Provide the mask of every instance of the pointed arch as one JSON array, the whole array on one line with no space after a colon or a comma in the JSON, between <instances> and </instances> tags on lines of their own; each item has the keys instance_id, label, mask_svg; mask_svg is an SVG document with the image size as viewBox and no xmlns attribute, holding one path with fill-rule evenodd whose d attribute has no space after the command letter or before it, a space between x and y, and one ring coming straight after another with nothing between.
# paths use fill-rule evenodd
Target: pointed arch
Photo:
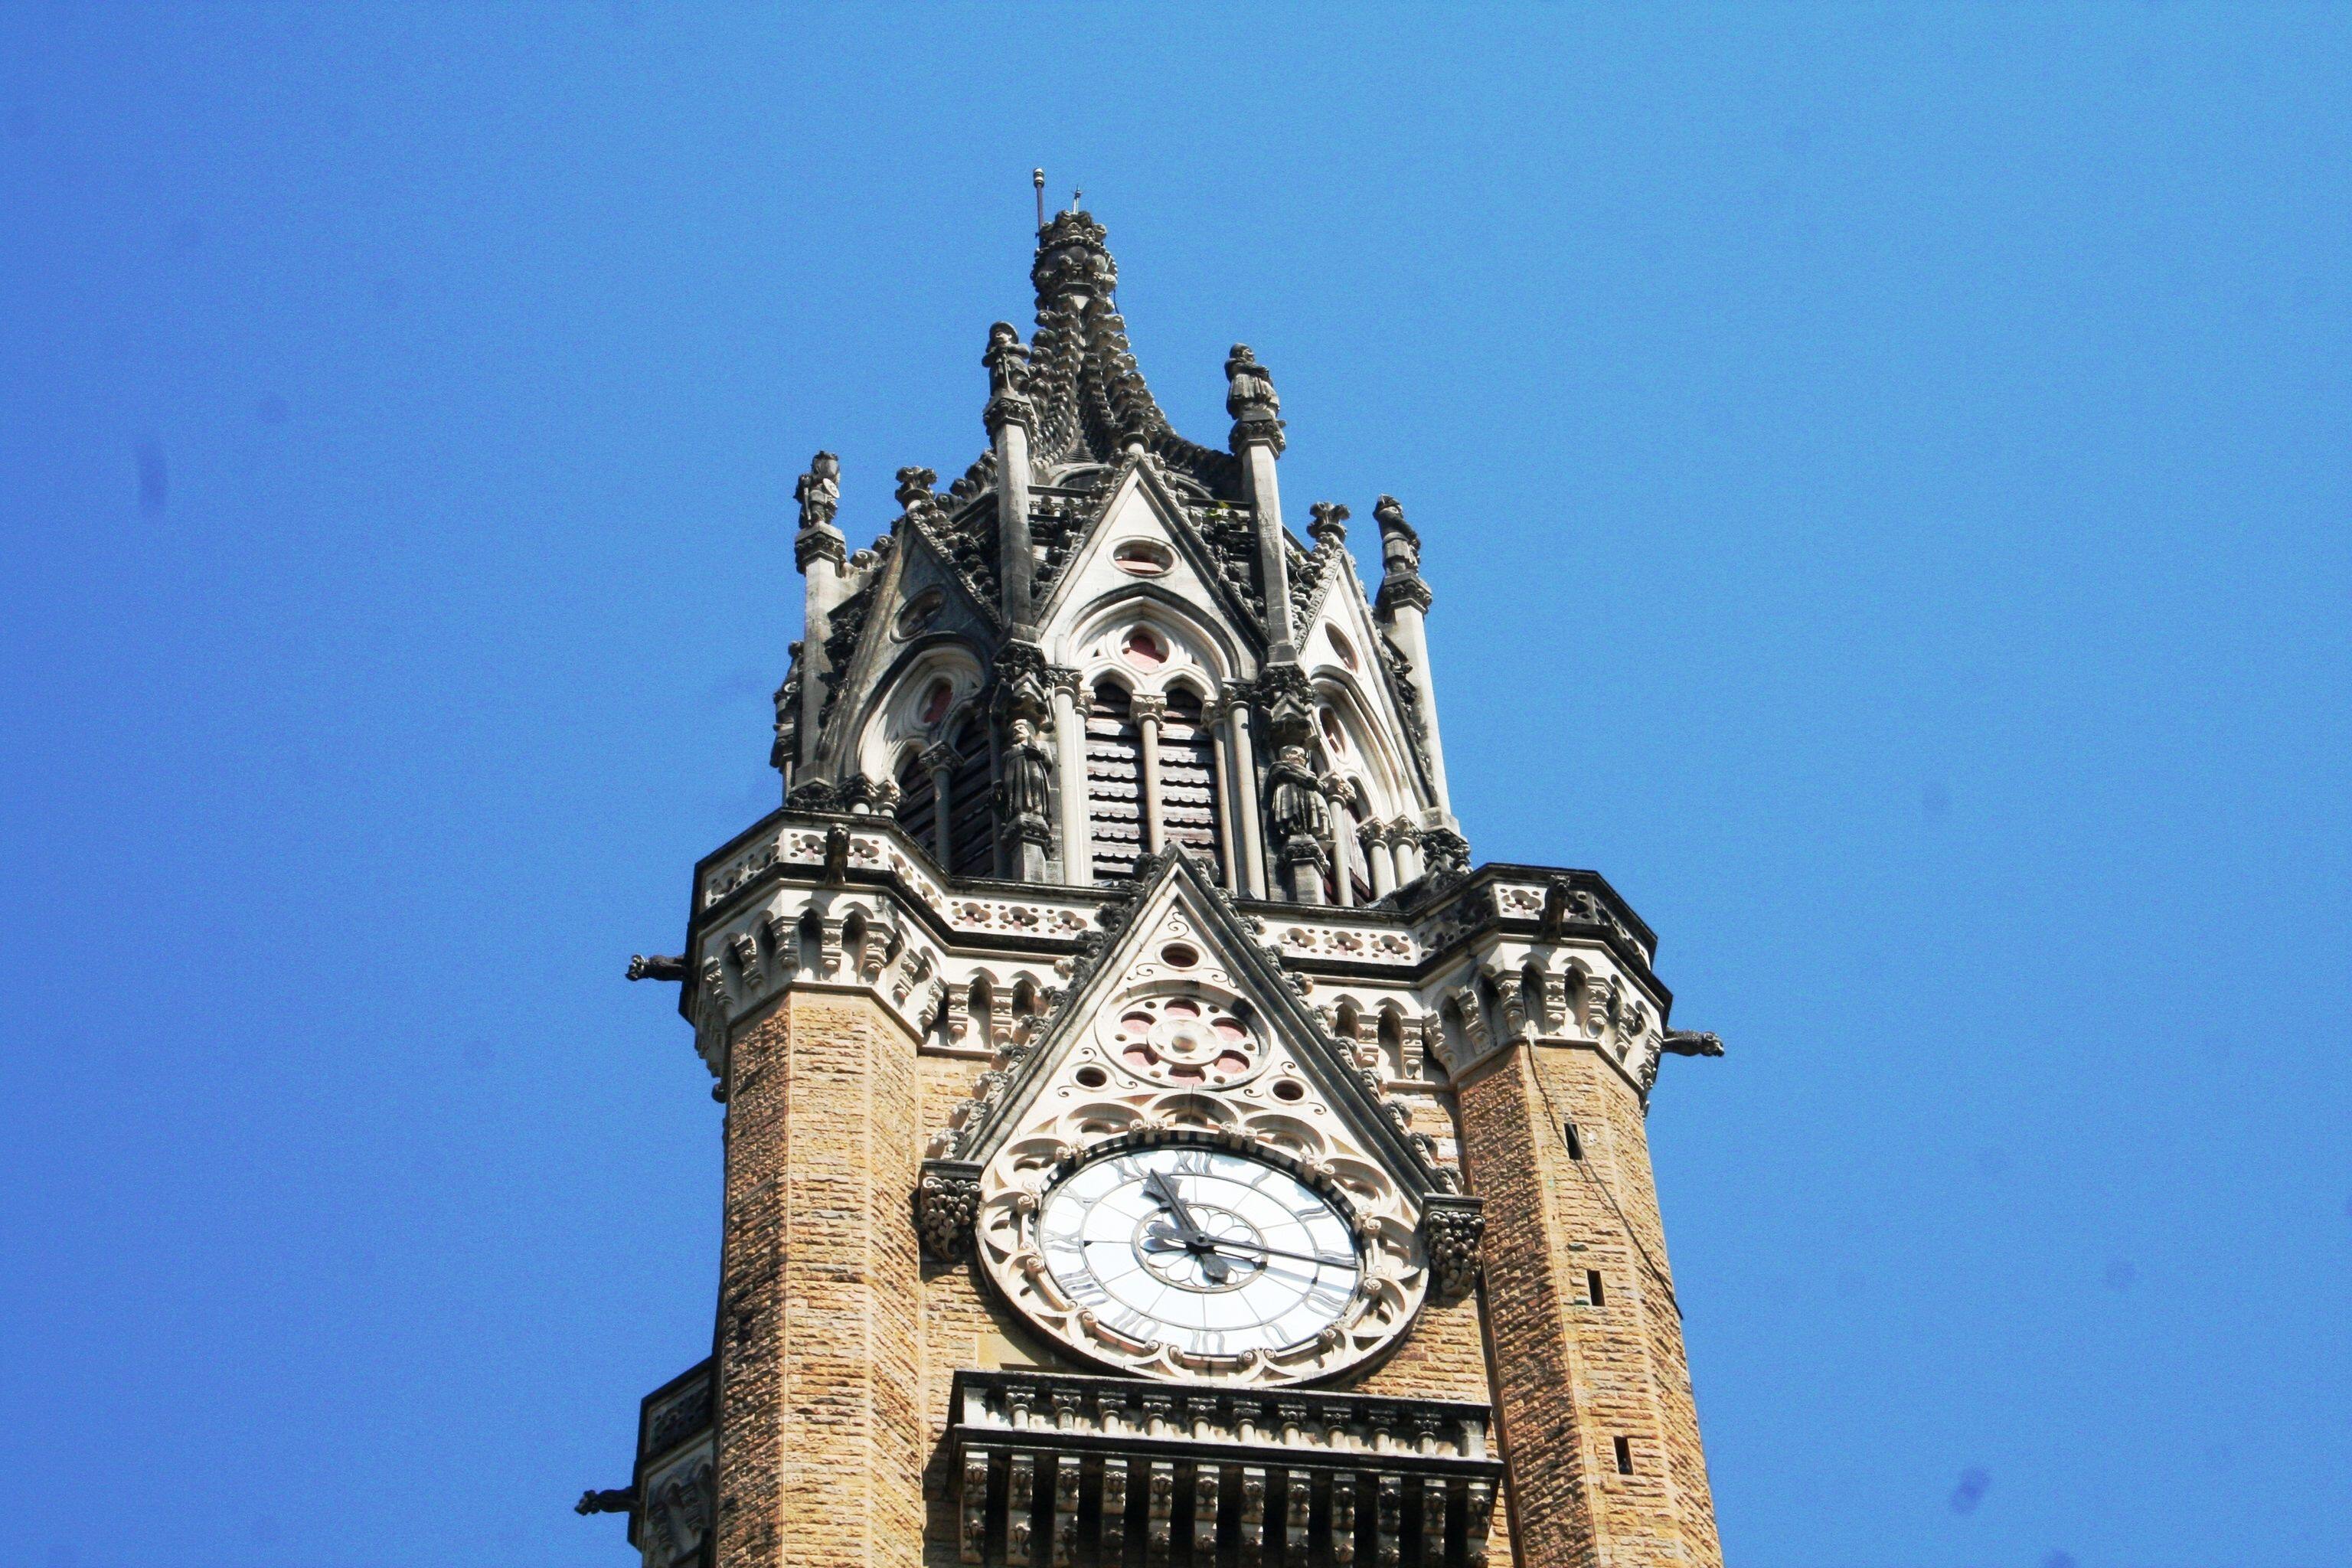
<instances>
[{"instance_id":1,"label":"pointed arch","mask_svg":"<svg viewBox=\"0 0 2352 1568\"><path fill-rule=\"evenodd\" d=\"M1090 688L1085 722L1088 838L1094 879L1099 881L1129 878L1144 850L1139 737L1132 712L1132 691L1112 677L1103 675Z\"/></svg>"}]
</instances>

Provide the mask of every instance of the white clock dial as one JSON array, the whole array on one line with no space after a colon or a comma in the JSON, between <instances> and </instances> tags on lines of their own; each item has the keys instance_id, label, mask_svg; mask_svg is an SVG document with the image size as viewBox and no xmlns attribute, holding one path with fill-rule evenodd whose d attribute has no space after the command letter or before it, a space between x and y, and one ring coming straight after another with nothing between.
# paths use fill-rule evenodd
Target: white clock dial
<instances>
[{"instance_id":1,"label":"white clock dial","mask_svg":"<svg viewBox=\"0 0 2352 1568\"><path fill-rule=\"evenodd\" d=\"M1273 1352L1305 1344L1346 1318L1363 1278L1363 1264L1350 1225L1334 1203L1272 1163L1219 1150L1179 1146L1124 1152L1094 1159L1047 1190L1038 1212L1037 1237L1047 1268L1062 1293L1131 1342L1168 1344L1195 1355L1234 1356L1249 1351Z\"/></svg>"}]
</instances>

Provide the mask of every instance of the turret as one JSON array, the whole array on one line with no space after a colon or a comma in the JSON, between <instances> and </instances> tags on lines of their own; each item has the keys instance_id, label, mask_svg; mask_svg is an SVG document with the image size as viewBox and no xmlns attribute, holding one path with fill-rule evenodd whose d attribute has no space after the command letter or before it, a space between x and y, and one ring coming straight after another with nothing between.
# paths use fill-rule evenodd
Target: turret
<instances>
[{"instance_id":1,"label":"turret","mask_svg":"<svg viewBox=\"0 0 2352 1568\"><path fill-rule=\"evenodd\" d=\"M1276 464L1286 445L1279 399L1268 374L1247 344L1235 343L1223 367L1228 379L1227 410L1233 420L1229 447L1242 465L1244 491L1255 513L1261 575L1265 586L1266 631L1274 661L1295 656L1287 581L1287 558Z\"/></svg>"},{"instance_id":2,"label":"turret","mask_svg":"<svg viewBox=\"0 0 2352 1568\"><path fill-rule=\"evenodd\" d=\"M846 537L835 523L839 500L839 459L832 453L819 450L812 459L810 470L799 478L794 493L800 508L800 528L794 541L794 563L805 579L804 626L800 663L801 710L798 726L798 766L804 769L815 755L829 664L825 646L832 614L846 593Z\"/></svg>"},{"instance_id":3,"label":"turret","mask_svg":"<svg viewBox=\"0 0 2352 1568\"><path fill-rule=\"evenodd\" d=\"M1375 609L1412 667L1416 712L1421 724L1431 787L1436 802L1435 819L1427 825L1458 838L1451 811L1424 624L1433 596L1419 573L1420 542L1395 498L1383 493L1375 507L1375 519L1381 528L1384 573Z\"/></svg>"},{"instance_id":4,"label":"turret","mask_svg":"<svg viewBox=\"0 0 2352 1568\"><path fill-rule=\"evenodd\" d=\"M1031 595L1035 563L1030 531L1031 431L1036 414L1027 392L1030 366L1029 352L1010 322L992 323L982 362L989 373L991 395L983 417L996 457L1002 612L1006 625L1019 637L1029 628L1032 618Z\"/></svg>"}]
</instances>

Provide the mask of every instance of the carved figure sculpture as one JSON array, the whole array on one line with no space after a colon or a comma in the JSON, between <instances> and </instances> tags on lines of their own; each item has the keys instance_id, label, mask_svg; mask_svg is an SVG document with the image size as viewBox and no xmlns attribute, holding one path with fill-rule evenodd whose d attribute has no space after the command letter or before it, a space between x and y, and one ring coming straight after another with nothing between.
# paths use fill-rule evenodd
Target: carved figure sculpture
<instances>
[{"instance_id":1,"label":"carved figure sculpture","mask_svg":"<svg viewBox=\"0 0 2352 1568\"><path fill-rule=\"evenodd\" d=\"M795 487L794 497L800 507L802 527L806 528L830 526L838 510L840 465L836 455L820 450L812 459L810 470L800 477Z\"/></svg>"}]
</instances>

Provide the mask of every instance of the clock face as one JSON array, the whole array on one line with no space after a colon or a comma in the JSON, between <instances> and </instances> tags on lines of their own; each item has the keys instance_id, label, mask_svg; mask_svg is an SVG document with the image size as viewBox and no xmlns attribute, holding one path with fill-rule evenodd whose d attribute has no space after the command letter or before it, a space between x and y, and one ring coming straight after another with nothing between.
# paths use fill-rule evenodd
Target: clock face
<instances>
[{"instance_id":1,"label":"clock face","mask_svg":"<svg viewBox=\"0 0 2352 1568\"><path fill-rule=\"evenodd\" d=\"M1349 1223L1334 1203L1276 1165L1244 1154L1203 1148L1163 1147L1115 1153L1090 1161L1045 1192L1038 1213L1037 1236L1045 1266L1061 1292L1118 1334L1142 1344L1164 1344L1194 1355L1234 1356L1251 1351L1269 1353L1309 1343L1347 1317L1363 1279L1363 1263Z\"/></svg>"}]
</instances>

